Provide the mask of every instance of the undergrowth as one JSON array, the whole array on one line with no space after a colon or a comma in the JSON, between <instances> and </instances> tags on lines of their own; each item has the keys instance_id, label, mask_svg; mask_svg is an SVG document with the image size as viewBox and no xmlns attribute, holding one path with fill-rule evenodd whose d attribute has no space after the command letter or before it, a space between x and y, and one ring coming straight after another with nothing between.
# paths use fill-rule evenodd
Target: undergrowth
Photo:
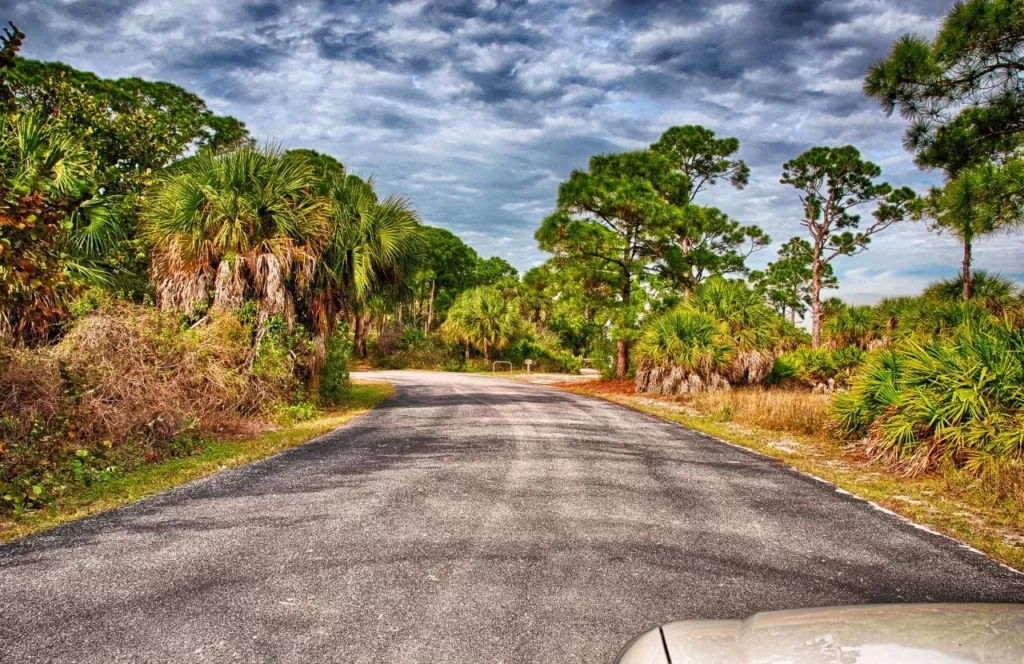
<instances>
[{"instance_id":1,"label":"undergrowth","mask_svg":"<svg viewBox=\"0 0 1024 664\"><path fill-rule=\"evenodd\" d=\"M274 318L259 325L246 315L212 310L196 323L149 307L104 300L84 309L55 346L32 348L0 348L0 511L19 512L52 502L72 487L101 482L145 464L196 453L212 436L257 432L272 419L283 425L312 418L319 412L303 390L303 377L310 350L298 334ZM336 399L347 384L347 371L335 366L329 385Z\"/></svg>"}]
</instances>

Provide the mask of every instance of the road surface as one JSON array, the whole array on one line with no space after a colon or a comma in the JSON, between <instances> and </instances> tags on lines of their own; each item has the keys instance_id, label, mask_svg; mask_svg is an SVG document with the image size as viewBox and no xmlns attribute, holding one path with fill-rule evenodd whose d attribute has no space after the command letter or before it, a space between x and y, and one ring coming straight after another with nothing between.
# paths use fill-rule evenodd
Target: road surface
<instances>
[{"instance_id":1,"label":"road surface","mask_svg":"<svg viewBox=\"0 0 1024 664\"><path fill-rule=\"evenodd\" d=\"M54 661L295 662L608 662L630 637L657 624L683 618L739 618L764 610L860 603L942 601L1023 601L1024 578L949 540L925 532L769 460L626 408L546 388L482 376L419 372L367 374L395 382L398 393L383 406L325 437L292 451L0 549L0 662Z\"/></svg>"}]
</instances>

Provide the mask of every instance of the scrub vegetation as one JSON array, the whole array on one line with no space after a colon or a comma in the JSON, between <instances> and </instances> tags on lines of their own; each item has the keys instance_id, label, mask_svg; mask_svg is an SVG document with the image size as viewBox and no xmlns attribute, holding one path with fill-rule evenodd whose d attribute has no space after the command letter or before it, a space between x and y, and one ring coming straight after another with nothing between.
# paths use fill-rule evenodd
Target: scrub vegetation
<instances>
[{"instance_id":1,"label":"scrub vegetation","mask_svg":"<svg viewBox=\"0 0 1024 664\"><path fill-rule=\"evenodd\" d=\"M24 35L9 27L0 53L0 513L21 515L55 504L82 487L113 481L128 469L202 454L217 437L295 424L352 398L348 366L484 371L500 360L550 373L597 369L617 395L626 384L637 399L684 406L720 419L821 440L828 449L866 461L883 476L950 487L991 487L998 505L1019 505L1024 459L1024 300L1017 283L976 269L971 248L979 239L1021 229L1024 217L1023 90L1024 10L1017 0L970 0L955 5L933 41L905 35L866 74L863 92L909 122L905 143L920 167L941 172L944 184L924 193L896 186L854 146L814 146L779 166L779 178L801 211L764 270L750 270L749 257L774 245L764 231L705 203L709 188L739 198L750 177L738 140L699 126L670 126L646 149L596 156L560 184L552 212L539 222L535 240L551 258L521 274L501 257L484 258L451 232L422 224L410 199L381 191L328 154L257 144L240 121L212 113L200 98L172 84L135 79L105 80L63 65L18 58ZM834 267L887 238L888 228L913 221L957 238L964 251L954 279L934 283L922 293L859 307L840 300Z\"/></svg>"}]
</instances>

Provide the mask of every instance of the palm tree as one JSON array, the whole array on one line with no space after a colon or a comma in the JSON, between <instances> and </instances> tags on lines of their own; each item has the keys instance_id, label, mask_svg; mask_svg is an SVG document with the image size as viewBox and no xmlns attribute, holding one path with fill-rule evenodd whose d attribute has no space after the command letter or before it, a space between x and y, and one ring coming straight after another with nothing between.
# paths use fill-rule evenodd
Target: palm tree
<instances>
[{"instance_id":1,"label":"palm tree","mask_svg":"<svg viewBox=\"0 0 1024 664\"><path fill-rule=\"evenodd\" d=\"M998 170L992 163L964 170L940 189L933 189L927 200L925 211L935 222L935 229L948 231L959 240L963 248L960 283L962 301L968 301L973 297L972 250L975 241L1000 230L1006 223L995 208L999 207L999 196L993 196L993 189L998 189L991 181L997 177Z\"/></svg>"},{"instance_id":2,"label":"palm tree","mask_svg":"<svg viewBox=\"0 0 1024 664\"><path fill-rule=\"evenodd\" d=\"M464 346L464 360L468 362L470 358L470 349L475 340L468 322L471 315L470 298L459 296L449 309L445 320L440 328L441 336L450 342Z\"/></svg>"},{"instance_id":3,"label":"palm tree","mask_svg":"<svg viewBox=\"0 0 1024 664\"><path fill-rule=\"evenodd\" d=\"M78 284L104 282L108 276L96 260L125 234L124 220L112 213L111 199L100 198L91 177L95 169L94 157L67 129L52 119L36 113L7 114L0 119L0 220L0 301L0 330L23 338L45 336L51 321L66 312L68 301Z\"/></svg>"},{"instance_id":4,"label":"palm tree","mask_svg":"<svg viewBox=\"0 0 1024 664\"><path fill-rule=\"evenodd\" d=\"M310 191L316 176L308 161L285 158L278 148L260 149L248 146L222 155L206 150L175 165L156 187L145 207L145 236L153 248L151 261L158 302L164 308L191 310L208 304L211 286L214 293L213 306L236 309L251 294L259 304L261 319L281 315L291 322L294 311L294 295L289 282L300 286L311 279L318 255L329 235L324 202Z\"/></svg>"},{"instance_id":5,"label":"palm tree","mask_svg":"<svg viewBox=\"0 0 1024 664\"><path fill-rule=\"evenodd\" d=\"M353 332L355 349L360 357L365 357L366 305L372 298L387 299L397 297L418 263L421 245L419 219L410 202L401 196L392 195L380 200L374 191L372 179L367 181L338 169L320 173L315 191L326 202L329 237L318 259L306 293L308 300L307 312L317 345L328 337L343 312L348 314Z\"/></svg>"},{"instance_id":6,"label":"palm tree","mask_svg":"<svg viewBox=\"0 0 1024 664\"><path fill-rule=\"evenodd\" d=\"M513 341L520 331L521 323L517 304L515 300L504 297L502 293L493 287L481 286L460 294L450 309L446 320L442 327L442 332L449 340L465 344L474 346L480 349L484 356L484 361L490 363L490 350L500 350Z\"/></svg>"}]
</instances>

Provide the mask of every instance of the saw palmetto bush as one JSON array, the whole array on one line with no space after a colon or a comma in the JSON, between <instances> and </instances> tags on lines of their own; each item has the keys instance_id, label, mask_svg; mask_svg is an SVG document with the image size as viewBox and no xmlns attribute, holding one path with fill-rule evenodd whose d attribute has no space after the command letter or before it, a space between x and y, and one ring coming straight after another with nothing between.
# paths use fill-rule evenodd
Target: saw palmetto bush
<instances>
[{"instance_id":1,"label":"saw palmetto bush","mask_svg":"<svg viewBox=\"0 0 1024 664\"><path fill-rule=\"evenodd\" d=\"M844 306L833 315L827 318L824 327L829 348L855 347L865 349L877 338L877 330L874 319L872 306Z\"/></svg>"},{"instance_id":2,"label":"saw palmetto bush","mask_svg":"<svg viewBox=\"0 0 1024 664\"><path fill-rule=\"evenodd\" d=\"M717 321L723 324L737 347L742 350L772 348L778 338L779 322L783 319L764 303L763 298L743 282L718 277L702 282L686 300L687 304L696 310L707 314Z\"/></svg>"},{"instance_id":3,"label":"saw palmetto bush","mask_svg":"<svg viewBox=\"0 0 1024 664\"><path fill-rule=\"evenodd\" d=\"M816 349L805 347L781 354L775 357L773 366L765 381L767 386L790 386L797 385L821 392L831 392L848 384L853 373L862 363L867 353L856 346Z\"/></svg>"},{"instance_id":4,"label":"saw palmetto bush","mask_svg":"<svg viewBox=\"0 0 1024 664\"><path fill-rule=\"evenodd\" d=\"M709 314L685 305L656 318L645 326L633 351L637 368L636 392L653 392L671 395L711 389L727 388L728 384L723 376L736 352L736 347L729 335L729 326Z\"/></svg>"},{"instance_id":5,"label":"saw palmetto bush","mask_svg":"<svg viewBox=\"0 0 1024 664\"><path fill-rule=\"evenodd\" d=\"M1002 304L1019 296L1019 288L1009 279L997 274L991 274L983 270L976 270L971 276L971 299L985 305L994 305L998 307ZM952 278L938 281L929 285L922 294L924 298L949 302L962 301L963 285L963 274Z\"/></svg>"},{"instance_id":6,"label":"saw palmetto bush","mask_svg":"<svg viewBox=\"0 0 1024 664\"><path fill-rule=\"evenodd\" d=\"M862 437L862 444L875 458L899 464L910 473L924 472L947 462L977 472L996 460L1024 461L1024 333L1018 323L1006 320L985 325L965 324L949 335L932 338L908 338L890 349L874 353L854 378L849 391L835 396L833 412L838 432L850 438Z\"/></svg>"},{"instance_id":7,"label":"saw palmetto bush","mask_svg":"<svg viewBox=\"0 0 1024 664\"><path fill-rule=\"evenodd\" d=\"M743 282L712 278L702 283L675 309L653 320L645 326L634 352L637 367L637 390L670 393L724 388L731 384L761 384L771 372L776 353L794 348L800 341L801 333L764 303L762 298Z\"/></svg>"},{"instance_id":8,"label":"saw palmetto bush","mask_svg":"<svg viewBox=\"0 0 1024 664\"><path fill-rule=\"evenodd\" d=\"M725 326L709 314L689 307L683 307L669 312L655 320L645 328L636 345L635 354L640 366L665 368L677 366L706 378L712 374L724 371L735 350L728 336Z\"/></svg>"}]
</instances>

